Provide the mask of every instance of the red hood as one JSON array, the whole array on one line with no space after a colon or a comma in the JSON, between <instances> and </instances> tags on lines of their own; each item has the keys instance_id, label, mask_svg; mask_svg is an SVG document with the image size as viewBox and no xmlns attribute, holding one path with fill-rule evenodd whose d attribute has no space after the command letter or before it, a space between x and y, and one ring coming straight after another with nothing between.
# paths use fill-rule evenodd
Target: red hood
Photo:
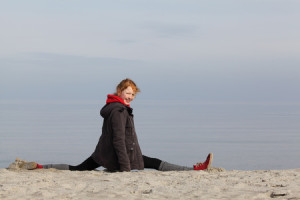
<instances>
[{"instance_id":1,"label":"red hood","mask_svg":"<svg viewBox=\"0 0 300 200\"><path fill-rule=\"evenodd\" d=\"M108 104L114 102L119 102L129 107L131 106L129 104L125 104L124 100L119 97L115 95L109 95L111 94L107 95L107 98L106 103Z\"/></svg>"}]
</instances>

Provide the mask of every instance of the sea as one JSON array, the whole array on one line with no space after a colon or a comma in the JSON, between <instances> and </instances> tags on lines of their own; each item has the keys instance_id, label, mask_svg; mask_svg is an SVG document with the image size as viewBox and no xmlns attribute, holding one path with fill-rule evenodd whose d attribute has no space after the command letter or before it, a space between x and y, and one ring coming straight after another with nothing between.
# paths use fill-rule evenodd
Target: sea
<instances>
[{"instance_id":1,"label":"sea","mask_svg":"<svg viewBox=\"0 0 300 200\"><path fill-rule=\"evenodd\" d=\"M133 109L136 130L141 148L144 155L160 159L175 164L189 166L205 160L208 153L212 152L214 156L213 166L223 168L227 170L263 170L300 168L300 103L244 102L210 102L174 100L151 100L137 99L130 105ZM99 113L105 102L105 98L100 100L57 100L53 101L29 100L0 101L0 168L7 168L17 157L29 161L35 161L41 164L56 164L61 163L73 165L79 164L91 155L100 137L103 120Z\"/></svg>"}]
</instances>

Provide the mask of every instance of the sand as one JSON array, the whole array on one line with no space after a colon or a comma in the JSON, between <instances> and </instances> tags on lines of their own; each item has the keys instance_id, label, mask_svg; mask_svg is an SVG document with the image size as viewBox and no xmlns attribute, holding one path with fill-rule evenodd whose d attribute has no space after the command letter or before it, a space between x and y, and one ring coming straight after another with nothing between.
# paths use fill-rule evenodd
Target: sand
<instances>
[{"instance_id":1,"label":"sand","mask_svg":"<svg viewBox=\"0 0 300 200\"><path fill-rule=\"evenodd\" d=\"M62 171L51 169L23 170L17 169L12 170L4 169L0 169L0 199L66 199L153 199L231 199L279 199L300 200L300 169L281 170L249 171L227 170L214 169L209 171L173 171L169 172L151 171L118 172L112 173L101 171L86 171L82 172Z\"/></svg>"}]
</instances>

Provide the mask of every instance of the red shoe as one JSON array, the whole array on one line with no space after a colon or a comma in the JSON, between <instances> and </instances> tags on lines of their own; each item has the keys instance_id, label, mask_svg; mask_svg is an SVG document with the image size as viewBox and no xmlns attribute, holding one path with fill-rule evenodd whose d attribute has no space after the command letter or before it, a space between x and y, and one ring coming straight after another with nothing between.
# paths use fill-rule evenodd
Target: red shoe
<instances>
[{"instance_id":1,"label":"red shoe","mask_svg":"<svg viewBox=\"0 0 300 200\"><path fill-rule=\"evenodd\" d=\"M213 153L209 153L205 162L203 163L198 163L195 165L194 166L194 170L205 170L209 168L210 168L211 164L213 160Z\"/></svg>"}]
</instances>

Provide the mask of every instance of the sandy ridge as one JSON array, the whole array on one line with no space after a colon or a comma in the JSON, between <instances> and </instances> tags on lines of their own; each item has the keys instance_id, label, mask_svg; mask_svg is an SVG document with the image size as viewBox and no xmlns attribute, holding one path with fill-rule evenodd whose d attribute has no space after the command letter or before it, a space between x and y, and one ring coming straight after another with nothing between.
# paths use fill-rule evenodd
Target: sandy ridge
<instances>
[{"instance_id":1,"label":"sandy ridge","mask_svg":"<svg viewBox=\"0 0 300 200\"><path fill-rule=\"evenodd\" d=\"M51 169L47 170L43 169L35 170L14 170L0 169L0 199L87 199L189 199L279 199L300 200L300 169L282 170L248 171L223 171L213 170L209 172L203 171L160 172L156 171L120 172L114 173L110 173L102 171L90 171L80 172L62 171Z\"/></svg>"}]
</instances>

